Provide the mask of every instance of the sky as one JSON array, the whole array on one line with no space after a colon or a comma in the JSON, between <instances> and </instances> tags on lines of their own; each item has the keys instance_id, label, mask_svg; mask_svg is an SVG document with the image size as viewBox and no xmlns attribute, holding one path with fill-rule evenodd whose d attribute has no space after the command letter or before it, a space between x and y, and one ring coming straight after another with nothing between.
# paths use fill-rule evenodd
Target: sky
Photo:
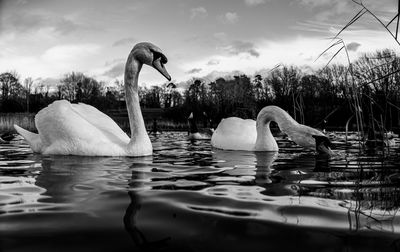
<instances>
[{"instance_id":1,"label":"sky","mask_svg":"<svg viewBox=\"0 0 400 252\"><path fill-rule=\"evenodd\" d=\"M209 80L234 73L243 73L251 76L258 73L265 74L270 69L279 64L294 65L305 68L316 69L325 65L336 51L334 47L328 54L316 60L321 53L332 43L331 39L361 8L350 0L112 0L0 0L0 72L16 71L22 80L30 76L37 81L55 81L72 71L82 72L88 76L110 83L117 79L122 80L125 61L130 51L136 43L144 41L151 42L160 47L168 58L167 69L175 83L184 82L193 78L202 78ZM340 35L347 46L352 62L363 53L373 52L379 49L389 48L398 52L400 47L378 22L370 15L365 15ZM395 15L397 8L397 0L366 0L362 2L380 18L388 23ZM167 82L158 72L150 67L144 67L139 78L139 83L146 86L159 85ZM343 63L345 59L341 52L334 62ZM388 27L394 32L396 28L392 25Z\"/></svg>"}]
</instances>

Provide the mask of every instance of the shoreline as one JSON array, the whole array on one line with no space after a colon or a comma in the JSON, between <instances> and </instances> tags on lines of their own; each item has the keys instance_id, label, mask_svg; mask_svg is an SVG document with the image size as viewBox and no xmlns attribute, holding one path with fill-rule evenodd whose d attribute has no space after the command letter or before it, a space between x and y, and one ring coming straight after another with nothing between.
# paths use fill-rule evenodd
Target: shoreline
<instances>
[{"instance_id":1,"label":"shoreline","mask_svg":"<svg viewBox=\"0 0 400 252\"><path fill-rule=\"evenodd\" d=\"M0 132L10 132L17 133L12 125L16 124L23 128L33 132L37 132L34 121L35 113L0 113ZM164 131L188 131L189 127L187 123L179 122L174 122L171 120L160 118L157 121L157 129ZM129 132L129 121L127 117L116 117L110 116L124 131ZM329 132L336 131L345 131L345 126L326 126L324 129ZM153 126L153 119L150 117L145 117L145 123L147 131L151 133ZM398 133L400 132L400 127L392 127L391 131ZM357 131L355 126L349 129L349 131ZM279 128L273 128L270 130L279 132ZM199 127L199 129L203 129L205 127ZM215 129L217 125L213 125Z\"/></svg>"}]
</instances>

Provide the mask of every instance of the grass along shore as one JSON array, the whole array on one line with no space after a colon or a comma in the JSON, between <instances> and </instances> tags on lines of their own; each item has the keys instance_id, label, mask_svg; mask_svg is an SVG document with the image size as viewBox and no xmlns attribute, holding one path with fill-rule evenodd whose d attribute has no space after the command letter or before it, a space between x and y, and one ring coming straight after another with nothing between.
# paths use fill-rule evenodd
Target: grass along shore
<instances>
[{"instance_id":1,"label":"grass along shore","mask_svg":"<svg viewBox=\"0 0 400 252\"><path fill-rule=\"evenodd\" d=\"M12 132L16 133L13 125L16 124L23 128L33 132L37 132L34 121L35 113L0 113L0 133L8 132ZM188 124L181 122L174 122L174 121L161 118L157 119L157 127L158 131L188 131ZM127 116L110 116L125 132L130 132L129 125L129 121ZM154 121L150 118L145 118L145 124L146 128L149 132L153 129L153 125ZM345 131L345 127L331 126L326 126L326 131ZM397 133L400 132L399 128L391 129ZM352 126L350 130L356 130L356 126ZM201 124L197 126L201 128Z\"/></svg>"},{"instance_id":2,"label":"grass along shore","mask_svg":"<svg viewBox=\"0 0 400 252\"><path fill-rule=\"evenodd\" d=\"M37 131L35 125L34 120L35 114L31 113L0 113L0 132L15 132L13 125L16 124L30 131Z\"/></svg>"}]
</instances>

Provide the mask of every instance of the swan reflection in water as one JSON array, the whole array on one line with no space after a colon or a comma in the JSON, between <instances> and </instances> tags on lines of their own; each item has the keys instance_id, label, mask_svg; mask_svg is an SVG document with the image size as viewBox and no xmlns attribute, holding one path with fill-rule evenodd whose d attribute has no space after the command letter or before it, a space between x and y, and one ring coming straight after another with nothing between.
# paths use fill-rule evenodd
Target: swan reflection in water
<instances>
[{"instance_id":1,"label":"swan reflection in water","mask_svg":"<svg viewBox=\"0 0 400 252\"><path fill-rule=\"evenodd\" d=\"M391 205L385 205L385 191L384 187L350 187L340 186L339 170L344 174L352 167L336 167L335 160L331 161L310 154L260 153L212 150L211 152L200 152L196 157L202 160L201 165L179 163L174 159L164 159L158 155L146 158L120 158L35 156L40 172L29 180L35 188L29 191L19 190L20 201L7 205L2 209L26 209L25 215L33 217L30 221L18 215L3 215L2 223L9 237L15 234L15 240L39 251L63 243L70 250L84 246L104 251L112 251L114 246L131 248L134 243L143 250L154 251L172 251L221 250L242 251L303 249L319 250L328 247L340 249L344 247L361 248L365 250L382 249L397 245L399 219L396 214L376 215L380 211L392 212L399 208L396 194L399 190L393 185L386 193ZM45 234L52 235L54 242L48 241ZM376 190L382 190L378 198ZM363 176L369 175L365 168ZM382 209L371 208L372 204ZM88 238L82 241L81 234ZM344 181L354 179L348 176ZM375 237L372 243L369 237Z\"/></svg>"},{"instance_id":2,"label":"swan reflection in water","mask_svg":"<svg viewBox=\"0 0 400 252\"><path fill-rule=\"evenodd\" d=\"M134 241L135 245L144 250L148 250L153 251L158 249L162 249L168 246L168 243L171 239L170 235L166 237L158 240L152 241L148 240L143 232L141 232L136 223L138 218L136 217L137 213L140 209L141 204L140 203L138 195L134 191L129 191L128 194L130 198L130 202L131 202L126 210L123 220L125 228L128 233L133 241Z\"/></svg>"}]
</instances>

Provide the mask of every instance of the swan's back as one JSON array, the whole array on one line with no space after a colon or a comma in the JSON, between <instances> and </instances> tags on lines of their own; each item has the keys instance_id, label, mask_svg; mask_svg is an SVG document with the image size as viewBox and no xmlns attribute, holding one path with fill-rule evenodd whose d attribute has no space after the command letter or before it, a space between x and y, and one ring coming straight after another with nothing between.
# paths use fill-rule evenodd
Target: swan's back
<instances>
[{"instance_id":1,"label":"swan's back","mask_svg":"<svg viewBox=\"0 0 400 252\"><path fill-rule=\"evenodd\" d=\"M108 138L112 138L124 142L124 143L129 141L129 137L127 135L118 125L118 124L107 115L103 113L94 107L83 103L79 103L77 104L71 104L74 111L79 114L86 120L91 124L96 127L104 133Z\"/></svg>"},{"instance_id":2,"label":"swan's back","mask_svg":"<svg viewBox=\"0 0 400 252\"><path fill-rule=\"evenodd\" d=\"M212 146L220 149L233 150L246 150L250 151L254 150L254 148L257 136L256 125L256 121L249 119L243 119L236 117L231 117L222 120L215 131L212 136L211 141Z\"/></svg>"},{"instance_id":3,"label":"swan's back","mask_svg":"<svg viewBox=\"0 0 400 252\"><path fill-rule=\"evenodd\" d=\"M126 146L129 142L129 138L111 118L91 106L84 104L72 104L64 100L56 101L40 111L35 118L35 122L42 144L42 152L45 154L63 154L86 155L110 155L107 153L121 152L121 149L115 146Z\"/></svg>"}]
</instances>

